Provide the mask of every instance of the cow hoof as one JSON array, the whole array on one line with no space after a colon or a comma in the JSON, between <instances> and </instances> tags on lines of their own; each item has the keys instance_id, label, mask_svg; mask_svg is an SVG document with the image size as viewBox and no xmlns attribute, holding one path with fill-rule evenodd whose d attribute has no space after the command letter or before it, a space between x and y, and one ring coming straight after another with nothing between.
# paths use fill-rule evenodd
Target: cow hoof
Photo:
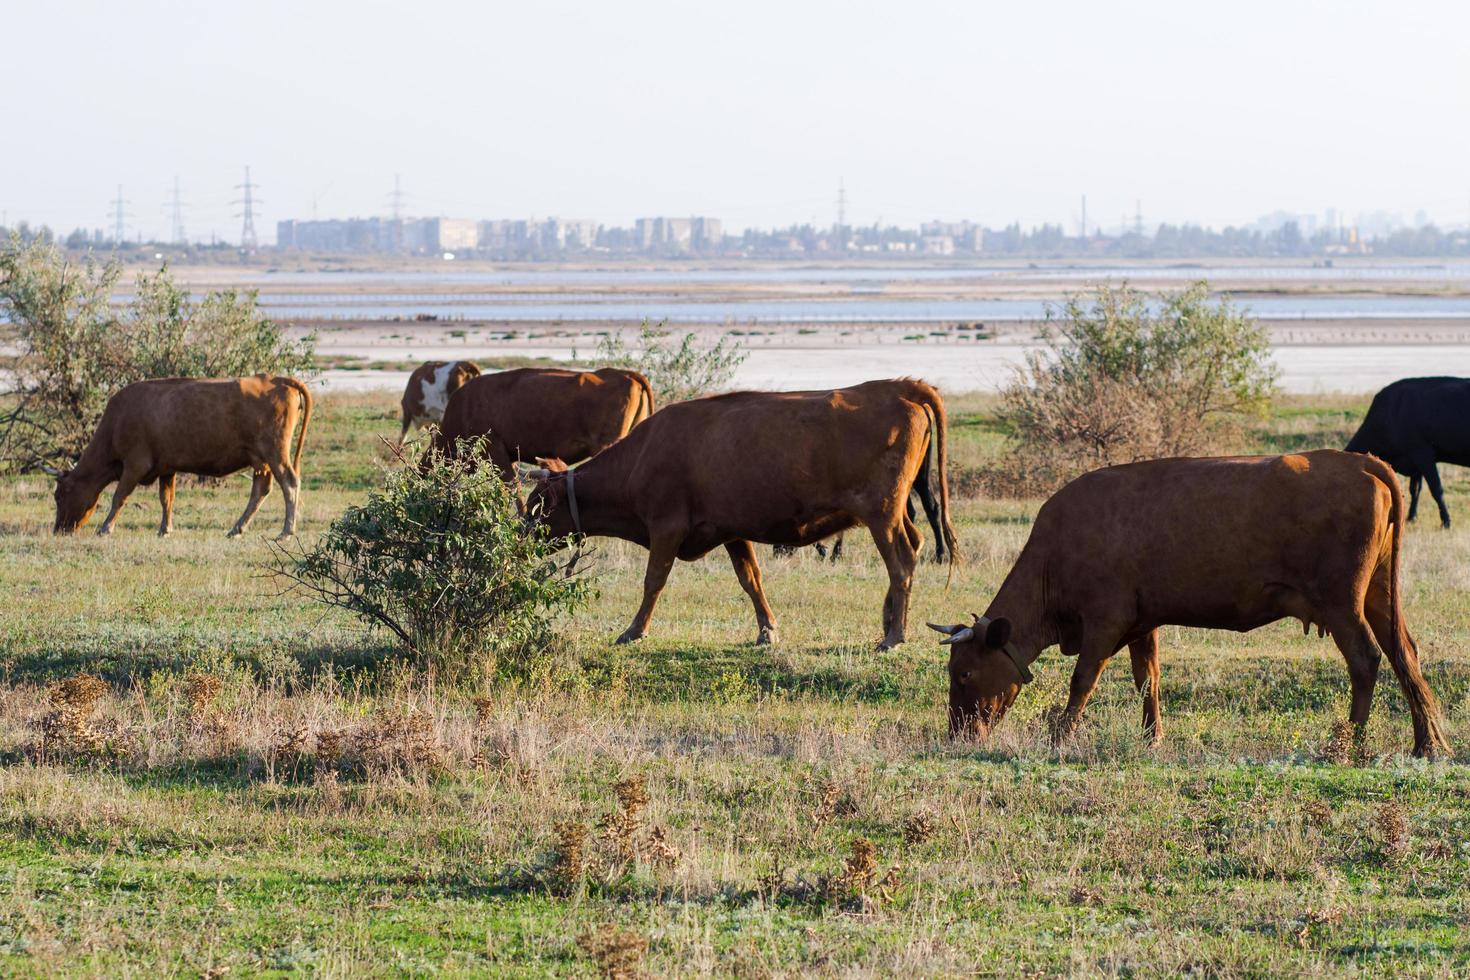
<instances>
[{"instance_id":1,"label":"cow hoof","mask_svg":"<svg viewBox=\"0 0 1470 980\"><path fill-rule=\"evenodd\" d=\"M227 532L227 539L232 539L241 537L243 533L242 529L237 527Z\"/></svg>"},{"instance_id":2,"label":"cow hoof","mask_svg":"<svg viewBox=\"0 0 1470 980\"><path fill-rule=\"evenodd\" d=\"M777 643L779 638L777 630L773 627L767 627L760 630L758 637L756 641L756 645L773 645Z\"/></svg>"},{"instance_id":3,"label":"cow hoof","mask_svg":"<svg viewBox=\"0 0 1470 980\"><path fill-rule=\"evenodd\" d=\"M886 638L879 642L876 647L876 652L884 652L895 648L901 645L905 642L903 638L893 639Z\"/></svg>"},{"instance_id":4,"label":"cow hoof","mask_svg":"<svg viewBox=\"0 0 1470 980\"><path fill-rule=\"evenodd\" d=\"M275 538L275 541L280 542L285 542L291 540L294 536L294 532L283 532Z\"/></svg>"},{"instance_id":5,"label":"cow hoof","mask_svg":"<svg viewBox=\"0 0 1470 980\"><path fill-rule=\"evenodd\" d=\"M112 535L112 528L108 527L100 527L97 532L97 537L104 537Z\"/></svg>"},{"instance_id":6,"label":"cow hoof","mask_svg":"<svg viewBox=\"0 0 1470 980\"><path fill-rule=\"evenodd\" d=\"M621 645L638 642L644 639L646 634L636 632L631 628L618 637L615 641L615 645Z\"/></svg>"},{"instance_id":7,"label":"cow hoof","mask_svg":"<svg viewBox=\"0 0 1470 980\"><path fill-rule=\"evenodd\" d=\"M1451 529L1451 521L1447 519L1442 521L1442 529L1448 530Z\"/></svg>"},{"instance_id":8,"label":"cow hoof","mask_svg":"<svg viewBox=\"0 0 1470 980\"><path fill-rule=\"evenodd\" d=\"M167 538L172 534L172 530L160 530L158 533L158 537L163 538Z\"/></svg>"}]
</instances>

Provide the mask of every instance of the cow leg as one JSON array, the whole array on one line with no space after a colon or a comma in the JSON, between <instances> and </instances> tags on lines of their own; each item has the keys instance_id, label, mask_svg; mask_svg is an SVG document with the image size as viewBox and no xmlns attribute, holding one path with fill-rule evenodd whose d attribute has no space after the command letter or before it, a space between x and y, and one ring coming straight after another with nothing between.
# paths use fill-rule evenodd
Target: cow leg
<instances>
[{"instance_id":1,"label":"cow leg","mask_svg":"<svg viewBox=\"0 0 1470 980\"><path fill-rule=\"evenodd\" d=\"M173 528L172 518L176 478L176 474L169 474L159 476L159 495L162 513L158 535L162 537L169 535Z\"/></svg>"},{"instance_id":2,"label":"cow leg","mask_svg":"<svg viewBox=\"0 0 1470 980\"><path fill-rule=\"evenodd\" d=\"M405 412L402 419L402 428L398 439L396 448L401 450L405 444L409 431L413 424L412 418Z\"/></svg>"},{"instance_id":3,"label":"cow leg","mask_svg":"<svg viewBox=\"0 0 1470 980\"><path fill-rule=\"evenodd\" d=\"M250 497L243 512L229 533L227 537L238 537L244 533L253 519L263 498L269 494L272 476L269 469L262 469L252 472L252 484Z\"/></svg>"},{"instance_id":4,"label":"cow leg","mask_svg":"<svg viewBox=\"0 0 1470 980\"><path fill-rule=\"evenodd\" d=\"M271 461L269 467L276 480L280 484L285 504L285 515L282 532L276 540L286 540L294 535L296 526L299 490L299 479L297 473L287 460Z\"/></svg>"},{"instance_id":5,"label":"cow leg","mask_svg":"<svg viewBox=\"0 0 1470 980\"><path fill-rule=\"evenodd\" d=\"M1160 708L1160 680L1158 631L1154 630L1141 639L1129 645L1132 670L1136 688L1143 696L1143 731L1152 744L1158 744L1162 739Z\"/></svg>"},{"instance_id":6,"label":"cow leg","mask_svg":"<svg viewBox=\"0 0 1470 980\"><path fill-rule=\"evenodd\" d=\"M111 534L116 520L127 498L137 486L147 469L130 462L125 463L117 483L108 515L96 534L103 536Z\"/></svg>"},{"instance_id":7,"label":"cow leg","mask_svg":"<svg viewBox=\"0 0 1470 980\"><path fill-rule=\"evenodd\" d=\"M761 573L753 547L749 541L738 540L727 543L725 547L732 561L737 578L754 605L758 627L758 646L777 642L777 630L772 611L763 592Z\"/></svg>"},{"instance_id":8,"label":"cow leg","mask_svg":"<svg viewBox=\"0 0 1470 980\"><path fill-rule=\"evenodd\" d=\"M631 624L617 639L615 643L624 644L641 640L647 635L649 622L655 606L675 562L681 537L667 536L651 539L644 584L644 599Z\"/></svg>"},{"instance_id":9,"label":"cow leg","mask_svg":"<svg viewBox=\"0 0 1470 980\"><path fill-rule=\"evenodd\" d=\"M1084 619L1084 642L1070 682L1068 702L1058 723L1055 734L1055 743L1060 744L1066 741L1075 731L1087 702L1095 689L1103 669L1119 647L1121 631L1109 629L1098 629Z\"/></svg>"},{"instance_id":10,"label":"cow leg","mask_svg":"<svg viewBox=\"0 0 1470 980\"><path fill-rule=\"evenodd\" d=\"M918 557L903 526L902 512L898 514L887 514L869 524L876 545L888 571L890 582L883 609L884 637L877 650L887 650L905 642L906 621L913 574Z\"/></svg>"},{"instance_id":11,"label":"cow leg","mask_svg":"<svg viewBox=\"0 0 1470 980\"><path fill-rule=\"evenodd\" d=\"M1436 462L1430 460L1427 466L1422 468L1424 477L1432 496L1438 507L1443 528L1451 528L1451 519L1444 500L1443 491Z\"/></svg>"},{"instance_id":12,"label":"cow leg","mask_svg":"<svg viewBox=\"0 0 1470 980\"><path fill-rule=\"evenodd\" d=\"M839 533L835 538L832 546L830 550L830 561L835 563L842 557L844 544L844 537L843 533Z\"/></svg>"},{"instance_id":13,"label":"cow leg","mask_svg":"<svg viewBox=\"0 0 1470 980\"><path fill-rule=\"evenodd\" d=\"M1433 755L1436 750L1443 747L1443 737L1439 730L1437 701L1422 675L1416 644L1403 619L1401 609L1395 618L1391 572L1381 564L1374 575L1365 598L1365 615L1379 648L1385 653L1403 691L1413 721L1414 741L1414 754L1421 757Z\"/></svg>"},{"instance_id":14,"label":"cow leg","mask_svg":"<svg viewBox=\"0 0 1470 980\"><path fill-rule=\"evenodd\" d=\"M1421 475L1417 472L1410 476L1409 486L1410 490L1410 504L1407 516L1407 521L1411 522L1415 520L1423 481Z\"/></svg>"},{"instance_id":15,"label":"cow leg","mask_svg":"<svg viewBox=\"0 0 1470 980\"><path fill-rule=\"evenodd\" d=\"M1372 635L1368 624L1361 615L1336 617L1327 624L1329 632L1345 659L1349 674L1351 690L1350 718L1357 740L1363 739L1371 707L1373 694L1381 661L1381 653Z\"/></svg>"}]
</instances>

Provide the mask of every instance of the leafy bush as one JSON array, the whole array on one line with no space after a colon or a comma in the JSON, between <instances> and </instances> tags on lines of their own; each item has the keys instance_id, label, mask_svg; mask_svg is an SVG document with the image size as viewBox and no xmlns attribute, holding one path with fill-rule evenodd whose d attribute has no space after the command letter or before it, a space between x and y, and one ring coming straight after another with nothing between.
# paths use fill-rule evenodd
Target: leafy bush
<instances>
[{"instance_id":1,"label":"leafy bush","mask_svg":"<svg viewBox=\"0 0 1470 980\"><path fill-rule=\"evenodd\" d=\"M748 356L739 343L723 335L712 348L702 349L695 346L697 335L691 331L678 339L661 324L654 328L645 321L641 327L637 349L629 349L618 335L610 334L599 340L598 360L607 366L635 370L649 379L659 405L682 401L728 389L733 381L735 373Z\"/></svg>"},{"instance_id":2,"label":"leafy bush","mask_svg":"<svg viewBox=\"0 0 1470 980\"><path fill-rule=\"evenodd\" d=\"M1079 474L1098 467L1150 458L1196 455L1229 450L1245 417L1264 413L1275 388L1276 373L1264 328L1223 301L1211 303L1208 284L1200 282L1181 292L1158 297L1155 303L1131 287L1100 286L1089 304L1075 296L1059 311L1049 311L1044 350L1032 352L1003 396L1001 415L1010 428L1014 452L1010 465L1028 490L1050 490Z\"/></svg>"},{"instance_id":3,"label":"leafy bush","mask_svg":"<svg viewBox=\"0 0 1470 980\"><path fill-rule=\"evenodd\" d=\"M312 370L313 338L295 344L256 307L256 293L213 292L197 304L174 283L165 265L156 275L139 276L130 305L119 311L110 302L123 270L115 258L102 264L89 257L72 264L56 246L40 239L25 243L13 236L0 250L0 319L6 344L18 349L11 366L12 386L0 415L0 468L23 471L68 464L79 456L109 398L128 383L155 377L231 377L260 373L298 374Z\"/></svg>"},{"instance_id":4,"label":"leafy bush","mask_svg":"<svg viewBox=\"0 0 1470 980\"><path fill-rule=\"evenodd\" d=\"M270 568L297 589L329 605L349 610L371 626L392 632L419 663L451 681L471 680L500 673L525 678L538 666L537 656L549 645L557 615L573 612L590 598L591 585L573 571L577 558L559 559L568 541L551 538L524 523L514 489L502 480L478 443L462 446L453 460L431 449L419 464L394 467L379 490L338 518L311 549L278 547Z\"/></svg>"}]
</instances>

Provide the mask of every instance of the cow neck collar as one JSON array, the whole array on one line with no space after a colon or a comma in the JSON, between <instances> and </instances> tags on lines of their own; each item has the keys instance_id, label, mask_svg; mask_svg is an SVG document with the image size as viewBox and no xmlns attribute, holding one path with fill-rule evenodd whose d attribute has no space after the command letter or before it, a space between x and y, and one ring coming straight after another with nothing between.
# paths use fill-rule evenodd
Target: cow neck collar
<instances>
[{"instance_id":1,"label":"cow neck collar","mask_svg":"<svg viewBox=\"0 0 1470 980\"><path fill-rule=\"evenodd\" d=\"M575 488L575 469L567 469L565 482L569 509L575 533L579 535L583 534Z\"/></svg>"}]
</instances>

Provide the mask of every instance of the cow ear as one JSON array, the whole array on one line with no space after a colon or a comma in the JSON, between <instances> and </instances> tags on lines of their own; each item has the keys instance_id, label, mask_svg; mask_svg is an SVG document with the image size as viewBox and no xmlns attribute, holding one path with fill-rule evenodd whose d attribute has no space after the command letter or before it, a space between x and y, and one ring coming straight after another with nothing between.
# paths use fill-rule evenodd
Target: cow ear
<instances>
[{"instance_id":1,"label":"cow ear","mask_svg":"<svg viewBox=\"0 0 1470 980\"><path fill-rule=\"evenodd\" d=\"M551 473L566 472L568 468L566 464L560 459L556 457L538 457L534 459L539 465Z\"/></svg>"},{"instance_id":2,"label":"cow ear","mask_svg":"<svg viewBox=\"0 0 1470 980\"><path fill-rule=\"evenodd\" d=\"M985 638L985 644L987 648L998 649L1003 648L1009 641L1011 634L1011 623L1007 618L1001 617L990 621L986 629Z\"/></svg>"}]
</instances>

